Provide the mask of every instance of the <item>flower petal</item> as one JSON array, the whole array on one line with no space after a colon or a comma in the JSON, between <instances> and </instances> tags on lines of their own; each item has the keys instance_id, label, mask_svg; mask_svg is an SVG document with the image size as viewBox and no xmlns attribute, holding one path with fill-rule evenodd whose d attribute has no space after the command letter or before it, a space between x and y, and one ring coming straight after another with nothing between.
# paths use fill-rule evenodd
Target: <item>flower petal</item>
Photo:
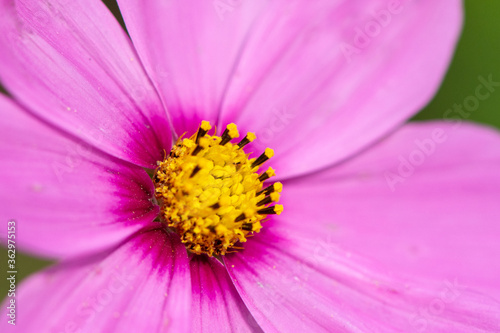
<instances>
[{"instance_id":1,"label":"flower petal","mask_svg":"<svg viewBox=\"0 0 500 333\"><path fill-rule=\"evenodd\" d=\"M235 289L225 269L221 263L215 259L202 256L193 256L190 265L191 269L192 289L193 294L192 305L192 332L261 332L260 328L248 310Z\"/></svg>"},{"instance_id":2,"label":"flower petal","mask_svg":"<svg viewBox=\"0 0 500 333\"><path fill-rule=\"evenodd\" d=\"M41 117L87 142L115 156L145 167L154 167L157 160L163 159L163 149L169 149L171 137L166 114L159 98L143 69L126 34L102 2L97 0L56 0L52 1L0 0L0 7L0 78L4 86L25 106Z\"/></svg>"},{"instance_id":3,"label":"flower petal","mask_svg":"<svg viewBox=\"0 0 500 333\"><path fill-rule=\"evenodd\" d=\"M154 195L154 188L151 180L145 171L138 167L105 154L86 144L39 121L8 99L0 95L0 110L3 118L0 124L0 153L2 160L0 167L0 219L4 221L15 220L18 229L16 242L21 250L27 250L37 255L56 256L71 256L86 251L94 251L112 246L145 225L151 222L158 213L158 208L151 201Z\"/></svg>"},{"instance_id":4,"label":"flower petal","mask_svg":"<svg viewBox=\"0 0 500 333\"><path fill-rule=\"evenodd\" d=\"M276 150L275 163L281 177L293 176L322 168L345 159L396 127L426 104L436 91L450 60L461 24L461 0L434 1L430 0L405 2L328 0L312 1L297 0L217 1L188 0L181 3L155 0L144 1L119 1L129 31L140 56L172 116L176 130L181 134L185 131L194 131L201 118L218 119L219 129L233 121L245 131L256 132L255 151L270 146ZM350 55L346 48L356 52Z\"/></svg>"},{"instance_id":5,"label":"flower petal","mask_svg":"<svg viewBox=\"0 0 500 333\"><path fill-rule=\"evenodd\" d=\"M497 131L474 125L462 125L459 129L444 121L409 125L366 152L330 170L284 182L282 199L285 211L266 224L261 232L246 243L244 251L226 256L225 263L238 291L263 330L293 331L402 332L495 332L500 330L500 299L499 295L500 267L493 257L499 252L500 210L497 202L500 195L500 135ZM404 179L392 192L385 174L389 171ZM413 169L413 174L398 171L401 155Z\"/></svg>"},{"instance_id":6,"label":"flower petal","mask_svg":"<svg viewBox=\"0 0 500 333\"><path fill-rule=\"evenodd\" d=\"M343 248L361 253L379 261L394 270L417 276L438 279L457 279L463 284L500 299L500 262L491 257L500 252L500 207L497 202L500 197L500 132L485 127L463 123L459 129L445 122L410 123L393 135L357 157L337 167L313 176L286 183L282 199L286 208L285 212L296 224L292 229L318 228L322 230L329 229L333 242L340 244ZM301 227L303 220L315 222Z\"/></svg>"},{"instance_id":7,"label":"flower petal","mask_svg":"<svg viewBox=\"0 0 500 333\"><path fill-rule=\"evenodd\" d=\"M302 234L293 229L297 222L276 221L246 244L244 251L231 255L226 255L224 261L239 293L263 330L267 332L421 332L491 332L500 330L498 318L500 304L463 286L456 280L429 281L397 276L387 267L365 260L354 254L342 250L329 240L326 233Z\"/></svg>"},{"instance_id":8,"label":"flower petal","mask_svg":"<svg viewBox=\"0 0 500 333\"><path fill-rule=\"evenodd\" d=\"M196 129L202 119L216 123L226 90L231 81L245 39L248 35L252 24L256 20L258 12L263 9L262 1L248 1L244 11L240 11L228 21L221 22L217 10L217 1L208 1L190 0L181 2L154 0L148 1L118 1L128 31L147 72L155 84L169 112L178 135L187 131L191 135Z\"/></svg>"},{"instance_id":9,"label":"flower petal","mask_svg":"<svg viewBox=\"0 0 500 333\"><path fill-rule=\"evenodd\" d=\"M185 248L176 237L171 237L160 231L149 231L134 237L112 252L94 257L65 263L36 274L20 285L16 297L16 332L185 332L189 332L190 320L189 316L191 287L189 281L189 264ZM7 320L2 320L0 324L1 330L7 332ZM6 303L2 307L2 318L6 319Z\"/></svg>"}]
</instances>

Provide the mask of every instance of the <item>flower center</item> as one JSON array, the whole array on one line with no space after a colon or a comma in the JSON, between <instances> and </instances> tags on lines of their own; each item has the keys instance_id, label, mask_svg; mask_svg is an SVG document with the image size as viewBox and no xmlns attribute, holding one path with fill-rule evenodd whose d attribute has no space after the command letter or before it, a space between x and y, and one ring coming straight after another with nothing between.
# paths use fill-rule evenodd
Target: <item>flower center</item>
<instances>
[{"instance_id":1,"label":"flower center","mask_svg":"<svg viewBox=\"0 0 500 333\"><path fill-rule=\"evenodd\" d=\"M244 244L249 236L260 231L263 222L269 214L281 214L284 206L272 203L278 202L283 185L278 182L264 187L263 183L275 174L273 169L269 168L264 172L258 173L260 166L274 155L273 149L266 148L264 153L257 158L249 158L242 148L256 138L255 134L249 133L237 144L230 143L232 139L240 137L235 123L229 124L221 136L207 134L211 127L209 122L203 121L197 132L189 138L179 139L166 159L158 164L154 177L156 197L161 207L161 216L163 221L178 233L188 249L197 254L205 253L209 255L224 255L239 242Z\"/></svg>"}]
</instances>

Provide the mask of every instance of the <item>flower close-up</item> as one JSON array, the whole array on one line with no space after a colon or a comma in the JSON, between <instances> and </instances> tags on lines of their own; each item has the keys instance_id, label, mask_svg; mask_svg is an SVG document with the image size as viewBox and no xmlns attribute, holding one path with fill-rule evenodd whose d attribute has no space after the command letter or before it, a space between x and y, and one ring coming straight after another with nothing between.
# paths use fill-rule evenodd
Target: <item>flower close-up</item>
<instances>
[{"instance_id":1,"label":"flower close-up","mask_svg":"<svg viewBox=\"0 0 500 333\"><path fill-rule=\"evenodd\" d=\"M0 328L2 332L489 332L500 332L500 263L493 258L500 250L500 131L451 117L435 121L407 122L435 96L451 61L463 24L463 2L456 0L387 1L377 0L232 0L228 1L118 0L120 20L99 0L0 0L0 81L6 92L0 95L0 179L1 242L8 248L55 261L16 285L16 260L9 256L10 292L2 303ZM480 77L476 101L493 92L500 84L491 76Z\"/></svg>"}]
</instances>

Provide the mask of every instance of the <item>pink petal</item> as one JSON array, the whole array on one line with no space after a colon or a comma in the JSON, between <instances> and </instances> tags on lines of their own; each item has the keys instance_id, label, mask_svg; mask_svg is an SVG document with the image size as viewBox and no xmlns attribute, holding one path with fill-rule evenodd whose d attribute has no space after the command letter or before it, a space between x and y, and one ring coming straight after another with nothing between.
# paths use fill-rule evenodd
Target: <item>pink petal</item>
<instances>
[{"instance_id":1,"label":"pink petal","mask_svg":"<svg viewBox=\"0 0 500 333\"><path fill-rule=\"evenodd\" d=\"M500 299L500 262L494 258L500 251L500 205L500 132L485 127L468 124L457 128L442 121L407 125L392 136L361 155L335 168L313 176L286 183L282 200L285 206L284 219L295 224L291 228L301 233L313 228L315 233L328 232L332 241L346 249L358 252L377 260L393 270L412 275L441 280L456 279L462 284ZM314 221L305 224L301 221Z\"/></svg>"},{"instance_id":2,"label":"pink petal","mask_svg":"<svg viewBox=\"0 0 500 333\"><path fill-rule=\"evenodd\" d=\"M263 330L267 332L461 332L491 332L500 330L498 318L500 304L486 296L478 294L454 280L429 281L397 276L388 267L365 260L354 254L344 251L329 239L328 233L302 233L294 229L299 221L289 222L284 218L277 221L246 243L244 251L224 257L226 266L239 293ZM294 216L288 216L288 220L294 220Z\"/></svg>"},{"instance_id":3,"label":"pink petal","mask_svg":"<svg viewBox=\"0 0 500 333\"><path fill-rule=\"evenodd\" d=\"M253 149L259 151L269 146L276 150L275 164L281 177L293 176L322 168L345 159L382 136L410 117L429 101L438 87L449 62L461 25L461 2L457 0L435 1L430 0L405 2L371 1L302 1L298 0L210 1L189 0L181 3L155 0L146 2L136 1L119 1L129 31L140 56L171 114L178 133L193 131L201 118L218 119L220 128L234 121L245 131L255 131L258 137ZM363 47L357 43L357 29L380 27ZM358 54L345 56L342 50L348 44L358 48ZM373 15L377 16L385 26L379 26Z\"/></svg>"},{"instance_id":4,"label":"pink petal","mask_svg":"<svg viewBox=\"0 0 500 333\"><path fill-rule=\"evenodd\" d=\"M231 82L242 51L244 39L248 37L250 28L263 8L261 1L248 1L243 11L239 10L226 21L222 22L217 13L217 1L205 1L191 0L179 2L156 0L146 1L118 1L128 30L143 64L156 86L169 112L178 135L194 132L202 119L216 123L228 86Z\"/></svg>"},{"instance_id":5,"label":"pink petal","mask_svg":"<svg viewBox=\"0 0 500 333\"><path fill-rule=\"evenodd\" d=\"M0 75L3 84L23 105L56 126L64 129L83 140L115 156L145 167L154 167L156 161L163 158L163 149L169 149L171 136L166 115L160 100L144 71L128 37L102 2L97 0L58 0L52 1L0 0Z\"/></svg>"},{"instance_id":6,"label":"pink petal","mask_svg":"<svg viewBox=\"0 0 500 333\"><path fill-rule=\"evenodd\" d=\"M99 151L91 146L57 130L36 119L6 98L0 95L0 107L2 118L0 125L0 154L2 158L0 169L0 219L4 221L14 220L17 225L16 242L21 250L27 250L39 255L54 256L69 256L88 251L95 251L114 245L145 225L150 223L158 213L158 207L151 202L154 191L152 181L144 170L127 162L123 162Z\"/></svg>"},{"instance_id":7,"label":"pink petal","mask_svg":"<svg viewBox=\"0 0 500 333\"><path fill-rule=\"evenodd\" d=\"M193 256L191 260L191 272L193 299L192 302L192 332L261 332L260 328L248 310L235 289L225 269L221 263L215 259L202 256Z\"/></svg>"},{"instance_id":8,"label":"pink petal","mask_svg":"<svg viewBox=\"0 0 500 333\"><path fill-rule=\"evenodd\" d=\"M184 246L179 242L177 237L171 237L160 231L150 231L136 236L112 252L94 257L65 263L44 271L33 276L19 286L16 295L16 332L189 332L190 321L189 312L191 306L188 259ZM7 332L6 307L6 302L2 306L2 320L0 326L1 332Z\"/></svg>"}]
</instances>

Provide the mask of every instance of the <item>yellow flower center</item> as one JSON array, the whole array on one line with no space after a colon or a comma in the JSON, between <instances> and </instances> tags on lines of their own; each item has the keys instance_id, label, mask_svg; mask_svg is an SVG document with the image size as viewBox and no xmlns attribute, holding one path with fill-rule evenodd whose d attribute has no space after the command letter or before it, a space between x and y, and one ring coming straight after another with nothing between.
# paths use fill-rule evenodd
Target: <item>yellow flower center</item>
<instances>
[{"instance_id":1,"label":"yellow flower center","mask_svg":"<svg viewBox=\"0 0 500 333\"><path fill-rule=\"evenodd\" d=\"M207 134L211 127L209 122L203 121L197 132L189 138L179 139L166 159L158 164L154 177L156 197L161 207L161 216L163 221L178 233L188 249L197 254L205 253L209 255L224 255L238 243L245 243L248 237L262 229L261 223L270 214L281 214L284 206L272 203L278 202L283 185L278 182L264 187L264 182L276 174L271 167L259 174L258 170L262 164L274 155L273 149L266 148L265 152L257 158L249 158L242 148L256 138L255 134L249 132L238 144L232 144L231 140L240 137L235 124L229 124L221 136Z\"/></svg>"}]
</instances>

